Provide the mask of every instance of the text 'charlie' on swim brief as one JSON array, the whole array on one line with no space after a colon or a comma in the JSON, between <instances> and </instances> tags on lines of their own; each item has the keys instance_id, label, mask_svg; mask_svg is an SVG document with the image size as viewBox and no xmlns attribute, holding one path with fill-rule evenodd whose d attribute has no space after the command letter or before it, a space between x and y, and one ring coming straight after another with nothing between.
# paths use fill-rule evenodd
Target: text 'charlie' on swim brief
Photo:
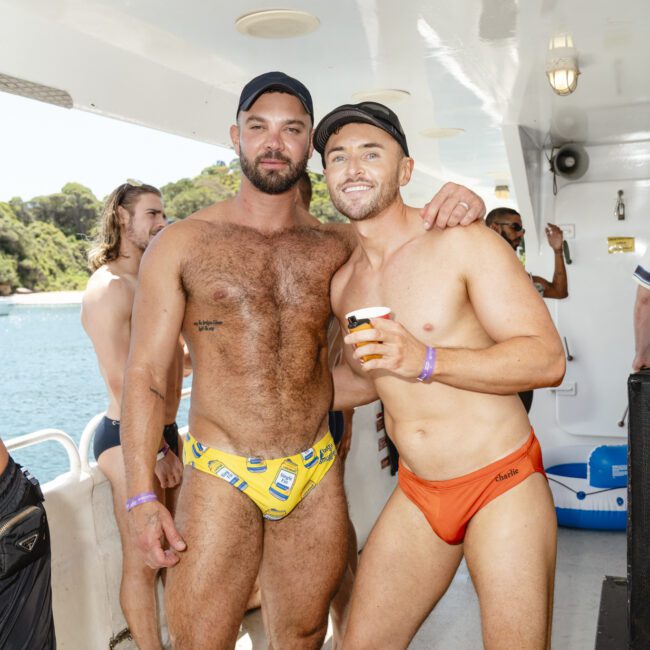
<instances>
[{"instance_id":1,"label":"text 'charlie' on swim brief","mask_svg":"<svg viewBox=\"0 0 650 650\"><path fill-rule=\"evenodd\" d=\"M460 477L442 481L431 481L420 478L404 466L400 461L398 474L399 486L405 495L419 508L436 534L448 544L458 544L463 541L469 522L476 513L491 501L519 484L534 473L540 473L545 476L540 446L532 430L525 444L506 456L480 469Z\"/></svg>"},{"instance_id":2,"label":"text 'charlie' on swim brief","mask_svg":"<svg viewBox=\"0 0 650 650\"><path fill-rule=\"evenodd\" d=\"M261 457L242 457L203 445L189 433L183 437L187 444L183 444L183 462L201 471L224 480L247 495L259 508L264 518L271 520L279 520L288 515L323 478L332 465L336 457L336 447L329 431L313 447L292 456L274 459L265 459Z\"/></svg>"}]
</instances>

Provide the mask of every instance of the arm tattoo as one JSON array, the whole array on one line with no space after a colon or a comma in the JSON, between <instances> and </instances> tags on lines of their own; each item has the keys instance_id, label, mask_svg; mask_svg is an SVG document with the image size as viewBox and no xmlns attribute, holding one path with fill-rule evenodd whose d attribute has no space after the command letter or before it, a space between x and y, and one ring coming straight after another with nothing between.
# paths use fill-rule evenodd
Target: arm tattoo
<instances>
[{"instance_id":1,"label":"arm tattoo","mask_svg":"<svg viewBox=\"0 0 650 650\"><path fill-rule=\"evenodd\" d=\"M150 386L149 388L150 392L151 392L162 401L166 400L165 399L163 395L156 389L154 387Z\"/></svg>"}]
</instances>

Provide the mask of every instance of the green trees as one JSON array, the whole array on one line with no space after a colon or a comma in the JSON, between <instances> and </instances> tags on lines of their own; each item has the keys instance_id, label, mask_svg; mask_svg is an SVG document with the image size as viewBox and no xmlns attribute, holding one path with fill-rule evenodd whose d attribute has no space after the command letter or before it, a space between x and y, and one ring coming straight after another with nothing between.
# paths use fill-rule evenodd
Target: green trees
<instances>
[{"instance_id":1,"label":"green trees","mask_svg":"<svg viewBox=\"0 0 650 650\"><path fill-rule=\"evenodd\" d=\"M20 198L13 198L7 203L0 202L0 294L13 292L18 286L38 291L84 289L89 273L86 263L86 253L101 213L101 203L89 189L80 184L71 182L64 186L61 192L24 201ZM171 220L182 219L202 208L221 200L234 197L239 188L241 177L239 161L235 160L229 164L219 161L205 169L193 179L186 178L164 185L161 189L167 215ZM313 187L311 211L321 222L343 220L330 202L324 178L310 171Z\"/></svg>"}]
</instances>

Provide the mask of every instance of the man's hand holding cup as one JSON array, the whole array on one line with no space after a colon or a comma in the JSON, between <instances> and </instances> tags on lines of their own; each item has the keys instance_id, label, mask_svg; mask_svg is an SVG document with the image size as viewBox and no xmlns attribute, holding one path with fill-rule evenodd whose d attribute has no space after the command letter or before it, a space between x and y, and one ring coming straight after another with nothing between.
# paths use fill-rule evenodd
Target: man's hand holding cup
<instances>
[{"instance_id":1,"label":"man's hand holding cup","mask_svg":"<svg viewBox=\"0 0 650 650\"><path fill-rule=\"evenodd\" d=\"M376 370L387 370L404 377L426 381L432 376L435 365L435 349L427 346L418 340L400 324L390 319L390 309L385 307L372 307L374 308L359 309L347 314L349 334L344 338L344 342L355 346L354 358L360 362L365 371Z\"/></svg>"}]
</instances>

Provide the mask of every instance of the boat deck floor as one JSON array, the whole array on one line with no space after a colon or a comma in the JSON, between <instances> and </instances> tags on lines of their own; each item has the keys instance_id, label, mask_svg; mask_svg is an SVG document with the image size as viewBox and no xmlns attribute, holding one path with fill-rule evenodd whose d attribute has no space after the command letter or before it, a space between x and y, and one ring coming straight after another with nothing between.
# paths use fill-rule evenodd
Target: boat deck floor
<instances>
[{"instance_id":1,"label":"boat deck floor","mask_svg":"<svg viewBox=\"0 0 650 650\"><path fill-rule=\"evenodd\" d=\"M606 575L626 576L626 536L624 532L600 532L560 528L558 532L558 554L555 593L552 647L570 650L593 650L595 643L602 583ZM446 595L424 623L409 647L410 650L464 650L482 647L478 600L466 566L463 561ZM237 645L237 650L265 650L267 646L264 634L260 610L246 615ZM324 648L331 649L331 628Z\"/></svg>"}]
</instances>

